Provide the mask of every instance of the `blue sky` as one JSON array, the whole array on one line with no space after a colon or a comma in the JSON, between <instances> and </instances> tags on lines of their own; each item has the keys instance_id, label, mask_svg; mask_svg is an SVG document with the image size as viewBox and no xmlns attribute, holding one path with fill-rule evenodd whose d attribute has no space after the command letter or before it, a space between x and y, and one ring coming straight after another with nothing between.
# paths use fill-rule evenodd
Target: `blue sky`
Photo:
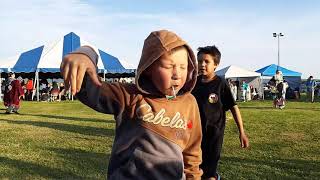
<instances>
[{"instance_id":1,"label":"blue sky","mask_svg":"<svg viewBox=\"0 0 320 180\"><path fill-rule=\"evenodd\" d=\"M175 32L188 42L195 52L198 46L217 45L222 53L220 68L233 64L252 70L256 70L270 64L277 64L277 39L272 37L272 32L281 32L285 35L280 41L280 65L296 71L302 72L304 79L310 75L320 78L320 65L318 53L320 49L320 1L314 0L296 1L298 0L277 1L273 0L265 1L258 0L246 1L186 0L159 0L155 1L147 0L121 0L117 1L105 0L31 0L27 1L9 0L1 0L0 5L0 40L2 44L0 51L0 61L25 51L53 41L72 31L91 43L122 60L126 61L134 67L138 64L144 40L151 31L161 29L168 29Z\"/></svg>"}]
</instances>

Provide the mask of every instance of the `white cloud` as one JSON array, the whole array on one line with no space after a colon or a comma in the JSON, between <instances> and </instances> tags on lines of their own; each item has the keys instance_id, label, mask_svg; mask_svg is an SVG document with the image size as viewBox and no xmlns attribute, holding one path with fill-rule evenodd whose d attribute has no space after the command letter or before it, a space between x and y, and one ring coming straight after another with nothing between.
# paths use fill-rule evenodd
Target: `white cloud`
<instances>
[{"instance_id":1,"label":"white cloud","mask_svg":"<svg viewBox=\"0 0 320 180\"><path fill-rule=\"evenodd\" d=\"M320 28L318 21L320 16L318 12L304 12L295 16L291 14L280 18L276 15L260 16L250 11L229 11L216 9L208 11L187 12L177 14L172 11L160 13L130 12L108 12L103 9L81 1L48 0L44 2L39 0L17 2L5 1L0 5L0 25L1 29L0 40L6 44L0 50L0 57L4 58L12 56L56 39L72 31L76 33L86 40L109 53L136 66L139 60L144 40L151 31L159 29L168 29L174 31L189 42L194 49L201 46L216 44L222 52L222 58L221 68L228 65L233 64L254 70L273 63L277 63L277 42L272 36L272 32L282 32L286 35L281 40L281 65L304 73L304 78L311 74L320 79L318 72L317 52L320 50L318 45Z\"/></svg>"}]
</instances>

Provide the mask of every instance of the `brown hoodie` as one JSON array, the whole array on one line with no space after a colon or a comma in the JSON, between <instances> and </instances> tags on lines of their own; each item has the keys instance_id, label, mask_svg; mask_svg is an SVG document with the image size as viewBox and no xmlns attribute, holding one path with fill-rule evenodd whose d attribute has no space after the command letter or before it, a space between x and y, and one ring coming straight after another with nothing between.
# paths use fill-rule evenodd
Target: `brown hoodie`
<instances>
[{"instance_id":1,"label":"brown hoodie","mask_svg":"<svg viewBox=\"0 0 320 180\"><path fill-rule=\"evenodd\" d=\"M166 30L152 32L145 41L142 54L136 76L136 84L104 83L101 88L94 86L90 78L86 77L82 88L77 96L83 103L100 112L111 114L115 114L116 126L116 134L109 163L108 175L108 179L157 179L161 180L194 179L201 179L202 171L199 167L202 159L200 146L202 136L200 118L197 104L195 99L190 93L196 83L197 70L195 57L190 47L180 38L175 34ZM162 55L166 52L181 46L185 46L188 51L189 56L188 73L187 81L175 99L169 100L157 91L149 79L145 76L143 72ZM90 47L81 47L76 53L82 53L87 55L96 65L98 57L96 53Z\"/></svg>"}]
</instances>

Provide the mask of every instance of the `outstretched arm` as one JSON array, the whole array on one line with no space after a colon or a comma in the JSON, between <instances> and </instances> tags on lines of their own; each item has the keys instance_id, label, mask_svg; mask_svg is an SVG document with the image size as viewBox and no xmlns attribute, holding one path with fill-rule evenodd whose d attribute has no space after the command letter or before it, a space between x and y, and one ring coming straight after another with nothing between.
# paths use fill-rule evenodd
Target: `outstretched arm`
<instances>
[{"instance_id":1,"label":"outstretched arm","mask_svg":"<svg viewBox=\"0 0 320 180\"><path fill-rule=\"evenodd\" d=\"M71 85L71 93L74 95L78 92L80 91L83 81L85 74L87 74L92 81L96 86L101 86L101 82L99 81L98 76L96 70L96 66L90 59L87 55L79 53L75 53L73 54L69 54L64 57L60 67L61 74L63 77L65 84L65 88L68 89Z\"/></svg>"},{"instance_id":2,"label":"outstretched arm","mask_svg":"<svg viewBox=\"0 0 320 180\"><path fill-rule=\"evenodd\" d=\"M69 89L71 86L71 91L73 95L77 95L77 98L83 103L90 107L99 112L110 114L118 115L124 110L125 102L130 98L125 95L126 90L118 83L111 84L105 83L100 82L97 72L97 68L98 54L94 50L94 49L88 46L81 46L78 50L71 53L65 56L61 64L60 70L65 82L65 89Z\"/></svg>"},{"instance_id":3,"label":"outstretched arm","mask_svg":"<svg viewBox=\"0 0 320 180\"><path fill-rule=\"evenodd\" d=\"M239 137L241 145L242 148L246 148L249 147L249 140L245 133L243 125L243 123L240 111L237 105L234 106L230 109L232 113L234 119L237 125L239 132Z\"/></svg>"}]
</instances>

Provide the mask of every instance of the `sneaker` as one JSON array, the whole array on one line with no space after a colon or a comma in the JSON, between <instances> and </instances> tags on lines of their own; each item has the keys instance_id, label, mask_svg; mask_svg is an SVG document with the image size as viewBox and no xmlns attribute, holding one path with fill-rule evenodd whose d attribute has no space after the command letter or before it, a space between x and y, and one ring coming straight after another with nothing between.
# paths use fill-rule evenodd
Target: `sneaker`
<instances>
[{"instance_id":1,"label":"sneaker","mask_svg":"<svg viewBox=\"0 0 320 180\"><path fill-rule=\"evenodd\" d=\"M8 110L4 113L9 114L13 114L13 111L12 110Z\"/></svg>"}]
</instances>

